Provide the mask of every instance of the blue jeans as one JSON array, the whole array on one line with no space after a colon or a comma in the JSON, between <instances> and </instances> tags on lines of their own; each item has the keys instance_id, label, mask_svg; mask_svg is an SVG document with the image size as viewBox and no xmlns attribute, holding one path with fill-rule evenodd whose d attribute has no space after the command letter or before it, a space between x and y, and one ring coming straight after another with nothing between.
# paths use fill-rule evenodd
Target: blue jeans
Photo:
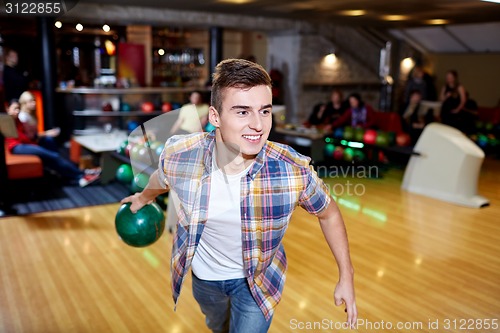
<instances>
[{"instance_id":1,"label":"blue jeans","mask_svg":"<svg viewBox=\"0 0 500 333\"><path fill-rule=\"evenodd\" d=\"M15 146L12 150L12 154L20 154L35 155L41 158L44 166L55 171L63 177L74 180L78 180L83 176L83 172L79 169L73 164L69 161L61 157L58 153L40 146L32 144L20 144Z\"/></svg>"},{"instance_id":2,"label":"blue jeans","mask_svg":"<svg viewBox=\"0 0 500 333\"><path fill-rule=\"evenodd\" d=\"M193 294L206 318L206 323L209 329L216 333L228 332L233 333L263 333L267 332L270 326L272 318L267 322L265 318L253 297L250 291L246 278L226 280L222 281L212 281L200 280L193 274L192 282Z\"/></svg>"}]
</instances>

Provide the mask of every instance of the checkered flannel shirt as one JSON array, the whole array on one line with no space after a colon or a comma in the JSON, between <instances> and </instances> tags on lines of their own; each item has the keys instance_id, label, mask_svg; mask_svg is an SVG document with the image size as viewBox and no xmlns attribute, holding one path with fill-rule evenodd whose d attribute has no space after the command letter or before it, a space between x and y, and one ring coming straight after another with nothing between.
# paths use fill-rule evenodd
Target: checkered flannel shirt
<instances>
[{"instance_id":1,"label":"checkered flannel shirt","mask_svg":"<svg viewBox=\"0 0 500 333\"><path fill-rule=\"evenodd\" d=\"M294 209L299 205L311 214L318 214L326 208L331 200L326 186L309 164L310 159L298 153L289 146L267 141L246 175L241 179L241 202L242 242L244 269L252 295L267 319L271 318L276 306L280 301L285 280L287 263L282 240ZM175 305L180 294L182 284L189 270L207 220L209 203L212 162L215 140L214 132L171 137L167 142L159 162L159 176L160 182L176 192L180 200L177 229L174 239L171 262L172 286Z\"/></svg>"}]
</instances>

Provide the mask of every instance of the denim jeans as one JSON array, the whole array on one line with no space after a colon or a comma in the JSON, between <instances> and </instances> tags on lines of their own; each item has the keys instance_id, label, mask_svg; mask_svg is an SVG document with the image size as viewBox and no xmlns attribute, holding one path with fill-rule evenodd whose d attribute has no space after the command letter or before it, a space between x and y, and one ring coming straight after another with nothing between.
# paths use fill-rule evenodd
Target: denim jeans
<instances>
[{"instance_id":1,"label":"denim jeans","mask_svg":"<svg viewBox=\"0 0 500 333\"><path fill-rule=\"evenodd\" d=\"M77 180L83 176L83 172L77 168L74 164L60 156L58 153L40 146L32 144L17 144L12 150L12 154L22 154L35 155L41 158L43 163L46 167L55 171L63 177L74 180Z\"/></svg>"},{"instance_id":2,"label":"denim jeans","mask_svg":"<svg viewBox=\"0 0 500 333\"><path fill-rule=\"evenodd\" d=\"M212 281L200 280L193 274L192 285L194 297L199 304L202 311L206 317L206 325L215 333L229 332L230 333L263 333L267 332L270 326L272 318L267 321L254 299L250 291L246 278L226 280L222 281Z\"/></svg>"}]
</instances>

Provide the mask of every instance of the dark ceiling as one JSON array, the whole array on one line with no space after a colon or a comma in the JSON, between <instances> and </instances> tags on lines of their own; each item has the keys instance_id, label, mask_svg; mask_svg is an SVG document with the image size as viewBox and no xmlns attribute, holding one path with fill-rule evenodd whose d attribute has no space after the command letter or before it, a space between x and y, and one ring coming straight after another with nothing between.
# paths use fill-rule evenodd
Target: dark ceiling
<instances>
[{"instance_id":1,"label":"dark ceiling","mask_svg":"<svg viewBox=\"0 0 500 333\"><path fill-rule=\"evenodd\" d=\"M104 4L138 6L200 11L273 17L297 19L318 22L328 22L338 24L354 25L399 27L404 26L420 26L429 24L427 20L448 20L447 24L478 23L500 21L500 4L476 0L406 0L402 1L394 0L202 0L170 0L166 1L150 0L143 0L139 2L135 0L89 0L85 2ZM358 16L350 16L345 12L353 10L363 10L365 14ZM387 20L387 15L400 15L405 17L391 17L395 20ZM239 4L234 2L244 2Z\"/></svg>"}]
</instances>

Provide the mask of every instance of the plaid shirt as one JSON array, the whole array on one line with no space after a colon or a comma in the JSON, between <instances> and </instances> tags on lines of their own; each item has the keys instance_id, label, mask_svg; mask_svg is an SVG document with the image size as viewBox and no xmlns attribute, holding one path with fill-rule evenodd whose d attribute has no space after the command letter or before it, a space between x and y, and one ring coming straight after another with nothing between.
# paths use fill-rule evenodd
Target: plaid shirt
<instances>
[{"instance_id":1,"label":"plaid shirt","mask_svg":"<svg viewBox=\"0 0 500 333\"><path fill-rule=\"evenodd\" d=\"M287 146L268 141L260 152L247 174L241 181L241 201L242 243L244 268L252 295L267 319L271 318L276 306L280 301L285 280L285 274L287 263L282 240L294 209L299 205L311 214L318 214L327 207L330 202L328 189L309 164L310 158L301 155ZM177 303L183 281L188 272L202 234L208 215L212 161L216 135L212 132L172 137L167 142L159 162L159 177L161 182L177 193L180 200L180 207L177 213L179 219L173 245L171 263L172 285L174 302Z\"/></svg>"}]
</instances>

